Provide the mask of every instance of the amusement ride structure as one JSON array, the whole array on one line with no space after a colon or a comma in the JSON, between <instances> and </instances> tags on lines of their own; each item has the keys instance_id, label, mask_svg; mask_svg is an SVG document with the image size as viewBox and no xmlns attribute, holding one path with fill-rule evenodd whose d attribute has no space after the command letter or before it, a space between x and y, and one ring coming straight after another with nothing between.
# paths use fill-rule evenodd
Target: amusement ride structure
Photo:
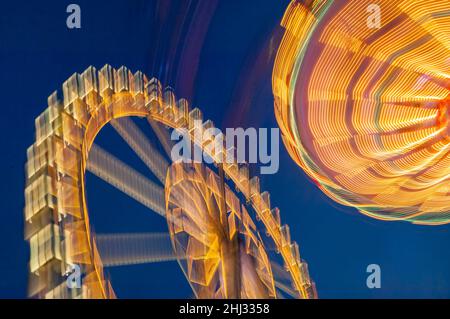
<instances>
[{"instance_id":1,"label":"amusement ride structure","mask_svg":"<svg viewBox=\"0 0 450 319\"><path fill-rule=\"evenodd\" d=\"M450 2L446 0L380 0L375 2L368 0L347 1L314 0L310 1L292 1L283 18L282 25L286 30L278 51L273 72L273 90L275 98L275 112L284 142L291 156L324 193L340 204L355 207L362 213L377 219L392 221L407 221L417 224L436 225L450 223L449 179L450 173Z\"/></svg>"},{"instance_id":2,"label":"amusement ride structure","mask_svg":"<svg viewBox=\"0 0 450 319\"><path fill-rule=\"evenodd\" d=\"M117 70L106 64L100 71L91 66L81 74L73 74L63 85L63 100L59 100L55 91L48 99L48 108L36 118L36 141L27 151L25 201L25 235L30 244L29 296L35 298L116 298L113 288L104 268L112 264L121 264L120 258L106 263L98 242L108 240L108 236L96 237L90 224L86 194L85 173L90 171L167 220L171 252L162 252L165 242L158 236L136 237L144 246L151 245L158 255L173 253L197 298L277 298L289 295L296 298L317 298L315 287L309 276L307 265L300 257L298 244L291 240L289 226L281 224L279 209L271 206L270 193L260 191L259 177L249 177L249 165L235 161L223 163L221 151L208 145L214 142L212 135L209 140L195 140L194 129L205 130L214 126L211 121L203 121L201 111L197 108L190 110L185 99L176 100L172 88L164 89L156 78L149 79L139 71L133 74L124 66ZM188 131L193 142L214 161L213 165L198 163L170 162L156 149L130 117L147 119L165 150L170 152L170 130L183 129ZM94 140L101 129L109 122L153 173L159 183L153 182L95 144ZM69 285L68 281L74 274L73 269L78 269L80 286ZM138 251L126 258L146 259ZM112 236L111 245L122 239Z\"/></svg>"}]
</instances>

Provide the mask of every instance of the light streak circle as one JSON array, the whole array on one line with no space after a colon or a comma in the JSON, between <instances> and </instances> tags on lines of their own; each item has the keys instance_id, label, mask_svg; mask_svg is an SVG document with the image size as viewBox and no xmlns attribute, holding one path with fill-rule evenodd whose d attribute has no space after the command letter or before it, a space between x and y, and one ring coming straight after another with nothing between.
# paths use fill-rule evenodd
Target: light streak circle
<instances>
[{"instance_id":1,"label":"light streak circle","mask_svg":"<svg viewBox=\"0 0 450 319\"><path fill-rule=\"evenodd\" d=\"M450 24L450 3L444 0L430 1L377 1L381 20L380 27L368 27L377 13L371 1L335 1L321 0L302 3L293 0L283 18L282 25L286 29L275 62L272 85L275 98L275 113L289 154L325 194L340 204L356 207L361 213L378 219L392 221L401 220L419 224L435 225L450 223L449 179L450 175L450 69L448 28Z\"/></svg>"}]
</instances>

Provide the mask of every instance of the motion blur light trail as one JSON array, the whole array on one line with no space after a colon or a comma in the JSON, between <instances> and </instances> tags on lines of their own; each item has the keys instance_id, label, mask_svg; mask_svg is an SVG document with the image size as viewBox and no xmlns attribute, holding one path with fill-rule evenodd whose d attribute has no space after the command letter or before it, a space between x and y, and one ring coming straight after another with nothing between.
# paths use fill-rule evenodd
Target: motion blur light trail
<instances>
[{"instance_id":1,"label":"motion blur light trail","mask_svg":"<svg viewBox=\"0 0 450 319\"><path fill-rule=\"evenodd\" d=\"M298 298L317 298L315 283L310 279L307 263L301 258L298 244L291 239L289 226L281 224L280 210L271 204L269 192L260 190L259 176L250 176L248 163L239 163L234 149L226 149L231 159L222 164L224 147L207 147L217 142L213 134L201 140L196 139L196 131L202 136L205 130L215 128L212 120L203 121L202 112L197 108L190 110L186 99L177 99L171 87L164 88L156 78L148 79L142 72L133 73L125 67L116 69L106 64L100 71L91 66L81 74L74 73L63 85L63 98L59 99L56 91L48 98L48 108L36 118L36 141L27 150L25 201L25 237L30 243L30 257L29 296L35 298L116 298L105 267L177 260L196 297L201 298L281 298L288 295ZM169 233L165 235L105 234L97 237L92 229L89 217L85 181L86 169L167 220ZM170 151L170 131L174 129L187 131L191 140L214 161L214 165L168 162L158 150L146 136L130 117L146 118L166 151ZM97 134L109 122L158 180L152 181L94 143ZM72 269L78 265L80 285L74 288L67 285ZM130 218L132 214L124 214L123 218ZM274 252L265 247L275 247Z\"/></svg>"},{"instance_id":2,"label":"motion blur light trail","mask_svg":"<svg viewBox=\"0 0 450 319\"><path fill-rule=\"evenodd\" d=\"M293 0L281 22L286 31L278 52L273 73L273 87L276 117L283 134L283 140L291 156L328 196L341 204L355 207L362 213L381 220L403 220L418 224L436 225L450 222L449 176L450 172L450 128L449 124L450 88L450 2L446 0L377 1L381 14L381 28L371 28L367 21L374 13L367 9L373 2L364 0L352 1L308 1L306 5Z\"/></svg>"},{"instance_id":3,"label":"motion blur light trail","mask_svg":"<svg viewBox=\"0 0 450 319\"><path fill-rule=\"evenodd\" d=\"M119 266L137 264L168 261L174 261L181 257L174 254L171 243L170 234L166 233L121 233L117 234L98 234L95 236L98 247L101 253L102 261L104 266Z\"/></svg>"}]
</instances>

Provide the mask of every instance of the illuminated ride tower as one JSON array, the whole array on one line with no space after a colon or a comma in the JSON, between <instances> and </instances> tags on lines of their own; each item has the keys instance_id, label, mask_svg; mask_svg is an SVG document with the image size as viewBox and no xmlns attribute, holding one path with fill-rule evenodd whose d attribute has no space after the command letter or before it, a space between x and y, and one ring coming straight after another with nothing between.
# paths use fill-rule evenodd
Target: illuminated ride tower
<instances>
[{"instance_id":1,"label":"illuminated ride tower","mask_svg":"<svg viewBox=\"0 0 450 319\"><path fill-rule=\"evenodd\" d=\"M106 261L105 254L99 247L99 238L91 230L86 197L85 174L89 171L128 195L168 221L169 252L163 250L164 243L160 237L139 237L144 246L151 245L158 255L171 254L179 263L197 298L276 298L290 296L297 298L317 298L314 283L310 280L306 263L301 260L297 243L291 241L289 227L281 224L279 210L271 206L269 192L260 192L258 176L250 178L248 165L236 162L222 163L220 148L210 147L215 138L196 140L194 130L204 131L214 126L211 121L203 122L201 110L197 109L189 110L187 100L176 98L170 87L163 91L157 79L148 80L141 72L131 73L125 66L117 70L106 64L100 71L90 67L81 74L73 74L63 85L63 101L58 100L56 92L48 98L48 107L36 120L36 141L27 151L25 200L25 235L30 244L30 259L29 296L33 298L114 298L115 294L104 269L109 265L123 262L120 256L113 261ZM170 130L183 129L189 132L192 142L214 160L214 165L198 164L170 163L139 128L130 117L146 119L158 137L160 146L170 154ZM109 123L114 128L152 172L159 183L153 182L95 144L94 140L101 128ZM124 259L145 259L142 253L133 251ZM80 286L69 285L77 270ZM121 236L108 244L110 249L117 249Z\"/></svg>"},{"instance_id":2,"label":"illuminated ride tower","mask_svg":"<svg viewBox=\"0 0 450 319\"><path fill-rule=\"evenodd\" d=\"M377 219L392 221L407 221L418 224L434 225L450 223L449 177L450 173L450 36L450 2L446 0L380 0L375 2L368 0L341 1L314 0L301 2L292 1L282 20L285 33L278 51L273 72L273 90L275 98L275 111L284 142L291 156L323 192L338 203L357 208L361 213Z\"/></svg>"}]
</instances>

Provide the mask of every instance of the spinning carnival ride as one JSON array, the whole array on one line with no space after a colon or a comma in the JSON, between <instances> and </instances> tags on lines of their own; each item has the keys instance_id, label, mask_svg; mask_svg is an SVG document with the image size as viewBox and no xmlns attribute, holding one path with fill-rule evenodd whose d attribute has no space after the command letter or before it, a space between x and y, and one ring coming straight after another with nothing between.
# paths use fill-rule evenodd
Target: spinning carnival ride
<instances>
[{"instance_id":1,"label":"spinning carnival ride","mask_svg":"<svg viewBox=\"0 0 450 319\"><path fill-rule=\"evenodd\" d=\"M361 0L347 1L313 0L309 1L292 1L281 23L286 30L276 58L273 75L273 90L275 98L275 111L285 144L291 156L329 197L341 204L355 207L362 213L381 220L403 220L419 224L435 225L450 223L450 152L450 2L446 0L381 0L375 1ZM374 25L374 19L380 19L380 26Z\"/></svg>"},{"instance_id":2,"label":"spinning carnival ride","mask_svg":"<svg viewBox=\"0 0 450 319\"><path fill-rule=\"evenodd\" d=\"M214 139L195 141L194 130L214 127L211 121L202 122L202 115L199 109L188 110L188 103L183 98L177 101L171 89L162 90L159 81L154 78L149 81L140 71L133 74L124 67L116 70L106 64L99 72L91 66L81 74L74 74L63 85L63 101L59 101L55 92L48 98L48 107L36 120L36 142L27 150L26 178L25 235L30 244L30 263L29 296L37 298L115 298L114 291L104 272L104 267L129 263L131 258L139 261L177 259L196 297L201 298L276 298L288 295L300 298L317 298L314 284L309 278L307 266L300 258L298 245L290 239L289 226L281 226L279 209L271 207L269 192L260 192L258 176L250 179L248 165L235 162L222 164L220 159L223 154L208 146ZM87 170L96 175L166 219L169 227L169 246L160 235L95 236L91 230L86 199L85 174ZM163 148L170 153L169 130L174 129L186 129L198 148L206 152L216 163L210 167L205 164L168 163L129 117L147 118ZM94 139L104 125L109 122L113 127L151 170L159 183L154 183L93 143ZM106 261L105 253L99 248L100 244L114 250L119 242L140 241L141 249ZM67 281L76 265L80 272L81 286L69 288ZM202 126L193 127L200 120Z\"/></svg>"}]
</instances>

